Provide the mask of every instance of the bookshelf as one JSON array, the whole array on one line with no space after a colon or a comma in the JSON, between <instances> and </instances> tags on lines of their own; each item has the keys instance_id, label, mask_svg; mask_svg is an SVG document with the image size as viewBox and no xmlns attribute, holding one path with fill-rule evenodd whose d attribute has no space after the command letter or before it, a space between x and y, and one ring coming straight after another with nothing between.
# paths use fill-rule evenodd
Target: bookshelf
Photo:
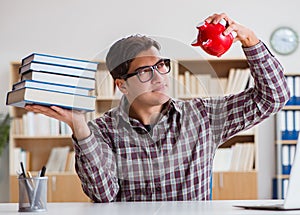
<instances>
[{"instance_id":1,"label":"bookshelf","mask_svg":"<svg viewBox=\"0 0 300 215\"><path fill-rule=\"evenodd\" d=\"M209 81L212 78L224 79L230 77L230 71L234 68L240 69L242 73L247 70L248 66L247 61L243 59L207 60L198 60L180 59L172 62L172 67L170 92L173 97L183 99L188 99L201 96L208 96L212 93L207 90L205 93L186 87L184 83L179 83L179 75L189 74L189 77L199 75L206 75L210 78L204 80L214 83ZM29 170L34 172L39 170L46 162L53 147L62 146L70 146L72 150L72 143L70 135L44 136L32 136L22 135L13 133L15 128L13 123L10 138L10 173L11 177L10 184L11 202L18 202L16 189L17 185L16 173L12 169L14 160L13 149L20 146L30 153L30 164ZM213 177L213 199L257 199L257 160L254 167L251 171L236 171L214 172ZM78 177L75 173L65 172L48 174L48 185L49 189L48 198L50 202L63 201L89 201L82 191ZM118 105L119 101L120 95L116 90L107 70L106 70L104 62L100 62L96 77L97 84L95 93L97 97L95 108L95 112L87 113L87 119L92 119L99 116L109 109ZM227 141L222 147L228 148L238 143L254 143L256 147L256 133L254 128L244 133L239 134ZM13 62L11 65L11 85L18 80L18 69L21 62ZM19 118L28 113L22 108L10 107L10 113L13 118ZM203 85L201 76L198 76L198 79L187 82L194 87L199 84ZM182 84L185 93L180 94L182 87ZM100 82L100 80L106 80L106 82ZM247 183L247 189L243 185ZM224 86L221 90L225 91ZM191 93L192 89L195 93Z\"/></svg>"},{"instance_id":2,"label":"bookshelf","mask_svg":"<svg viewBox=\"0 0 300 215\"><path fill-rule=\"evenodd\" d=\"M286 74L287 83L290 89L291 97L284 108L276 115L276 141L275 145L276 153L276 174L273 180L273 199L284 199L286 194L287 187L289 182L289 176L293 161L297 145L297 141L299 136L300 126L300 87L300 74Z\"/></svg>"}]
</instances>

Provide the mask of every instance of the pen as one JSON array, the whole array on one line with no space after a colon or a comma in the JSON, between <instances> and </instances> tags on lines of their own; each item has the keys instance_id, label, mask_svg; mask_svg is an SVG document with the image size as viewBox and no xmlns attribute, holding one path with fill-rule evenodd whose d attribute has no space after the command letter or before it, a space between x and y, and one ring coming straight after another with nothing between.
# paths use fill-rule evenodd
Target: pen
<instances>
[{"instance_id":1,"label":"pen","mask_svg":"<svg viewBox=\"0 0 300 215\"><path fill-rule=\"evenodd\" d=\"M21 170L22 170L22 174L21 174L25 179L26 177L25 171L24 167L23 162L20 162Z\"/></svg>"},{"instance_id":2,"label":"pen","mask_svg":"<svg viewBox=\"0 0 300 215\"><path fill-rule=\"evenodd\" d=\"M40 177L44 177L45 175L46 168L47 167L43 166L40 174Z\"/></svg>"},{"instance_id":3,"label":"pen","mask_svg":"<svg viewBox=\"0 0 300 215\"><path fill-rule=\"evenodd\" d=\"M26 178L25 170L24 167L23 162L20 162L22 172L21 176L23 176L24 180L24 181L22 180L24 184L25 188L27 192L27 195L28 197L30 203L32 199L32 194L33 188L29 183Z\"/></svg>"}]
</instances>

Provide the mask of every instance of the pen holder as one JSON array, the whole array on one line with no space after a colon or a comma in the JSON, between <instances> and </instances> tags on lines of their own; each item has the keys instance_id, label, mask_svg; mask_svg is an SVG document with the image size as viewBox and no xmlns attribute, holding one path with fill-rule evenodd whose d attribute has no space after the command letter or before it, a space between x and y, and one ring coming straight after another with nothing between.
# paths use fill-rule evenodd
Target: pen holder
<instances>
[{"instance_id":1,"label":"pen holder","mask_svg":"<svg viewBox=\"0 0 300 215\"><path fill-rule=\"evenodd\" d=\"M40 212L47 211L47 183L48 177L40 177L24 178L20 177L19 179L18 177L19 193L19 212Z\"/></svg>"}]
</instances>

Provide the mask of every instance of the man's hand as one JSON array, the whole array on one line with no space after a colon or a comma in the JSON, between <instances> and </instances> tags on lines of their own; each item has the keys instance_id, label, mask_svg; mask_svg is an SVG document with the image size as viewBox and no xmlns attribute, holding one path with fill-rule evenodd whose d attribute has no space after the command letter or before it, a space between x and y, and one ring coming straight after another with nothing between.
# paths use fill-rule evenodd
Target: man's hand
<instances>
[{"instance_id":1,"label":"man's hand","mask_svg":"<svg viewBox=\"0 0 300 215\"><path fill-rule=\"evenodd\" d=\"M221 19L225 19L226 20L228 25L225 31L224 30L224 35L228 35L229 34L233 31L235 31L237 34L235 41L239 40L242 44L245 47L249 47L255 45L259 42L259 40L256 36L253 31L241 25L235 21L229 18L226 13L223 13L219 14L214 14L205 19L206 22L215 24L219 23Z\"/></svg>"}]
</instances>

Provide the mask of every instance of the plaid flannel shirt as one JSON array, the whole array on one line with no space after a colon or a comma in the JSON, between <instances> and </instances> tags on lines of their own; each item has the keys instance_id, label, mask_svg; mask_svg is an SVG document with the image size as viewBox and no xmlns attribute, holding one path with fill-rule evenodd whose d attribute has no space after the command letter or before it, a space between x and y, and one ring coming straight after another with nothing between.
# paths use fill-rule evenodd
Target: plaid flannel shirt
<instances>
[{"instance_id":1,"label":"plaid flannel shirt","mask_svg":"<svg viewBox=\"0 0 300 215\"><path fill-rule=\"evenodd\" d=\"M137 120L128 116L128 104L123 96L118 107L112 109L99 118L88 123L92 135L81 141L73 140L76 154L76 170L81 181L84 192L95 202L125 201L149 201L210 200L210 183L213 160L216 148L235 134L253 126L280 110L285 104L289 98L289 92L283 72L283 68L262 42L252 47L243 48L248 61L255 84L255 86L238 94L212 98L199 98L183 101L172 99L166 104L157 123L152 128L150 132Z\"/></svg>"}]
</instances>

